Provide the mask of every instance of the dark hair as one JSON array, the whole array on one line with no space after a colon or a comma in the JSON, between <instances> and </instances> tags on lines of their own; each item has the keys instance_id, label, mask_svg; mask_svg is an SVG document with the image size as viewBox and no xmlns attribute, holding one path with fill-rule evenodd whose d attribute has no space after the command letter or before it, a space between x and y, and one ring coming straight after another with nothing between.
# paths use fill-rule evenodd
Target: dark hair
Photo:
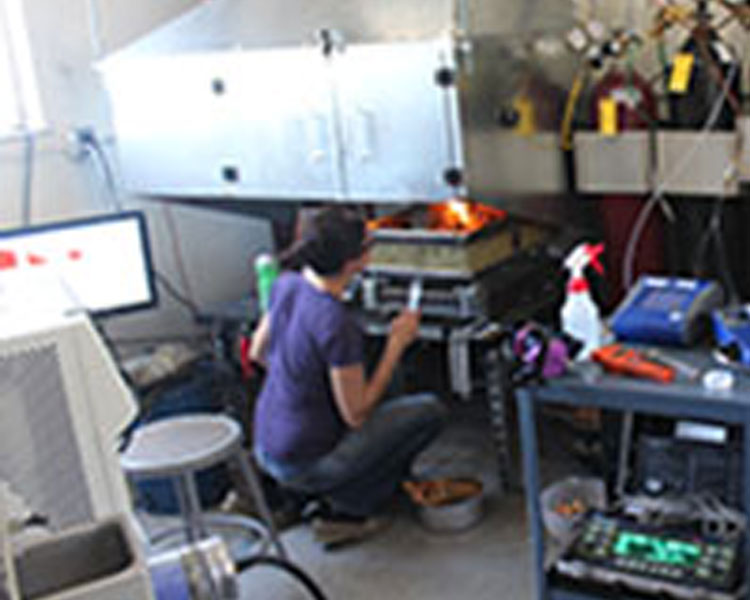
<instances>
[{"instance_id":1,"label":"dark hair","mask_svg":"<svg viewBox=\"0 0 750 600\"><path fill-rule=\"evenodd\" d=\"M334 206L322 210L313 217L300 234L300 239L279 257L283 269L299 269L307 265L322 277L338 274L347 261L357 258L363 254L366 231L365 221L353 211L340 206Z\"/></svg>"}]
</instances>

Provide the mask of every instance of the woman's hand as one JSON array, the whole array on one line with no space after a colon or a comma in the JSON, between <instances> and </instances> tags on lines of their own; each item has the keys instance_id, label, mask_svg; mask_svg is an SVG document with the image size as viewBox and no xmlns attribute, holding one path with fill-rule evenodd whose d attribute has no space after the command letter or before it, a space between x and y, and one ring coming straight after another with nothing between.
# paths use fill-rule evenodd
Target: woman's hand
<instances>
[{"instance_id":1,"label":"woman's hand","mask_svg":"<svg viewBox=\"0 0 750 600\"><path fill-rule=\"evenodd\" d=\"M360 427L366 420L374 407L383 394L404 351L417 337L421 315L418 311L404 310L401 314L392 320L385 350L381 356L370 380L365 380L365 371L362 364L351 365L344 367L334 367L330 369L330 377L335 401L343 420L352 428Z\"/></svg>"},{"instance_id":2,"label":"woman's hand","mask_svg":"<svg viewBox=\"0 0 750 600\"><path fill-rule=\"evenodd\" d=\"M365 372L362 364L331 368L330 375L335 401L343 420L352 428L360 427L366 420L374 407L383 394L404 351L417 337L421 315L418 311L405 310L392 320L385 350L379 359L377 367L369 380L365 380Z\"/></svg>"},{"instance_id":3,"label":"woman's hand","mask_svg":"<svg viewBox=\"0 0 750 600\"><path fill-rule=\"evenodd\" d=\"M391 321L388 342L397 349L402 351L408 347L418 336L421 312L405 309L396 317Z\"/></svg>"}]
</instances>

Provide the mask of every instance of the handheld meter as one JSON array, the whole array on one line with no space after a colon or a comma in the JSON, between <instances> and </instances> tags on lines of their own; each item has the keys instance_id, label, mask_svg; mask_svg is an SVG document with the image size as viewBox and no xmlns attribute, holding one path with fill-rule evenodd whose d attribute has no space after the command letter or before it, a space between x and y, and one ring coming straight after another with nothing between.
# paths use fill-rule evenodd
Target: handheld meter
<instances>
[{"instance_id":1,"label":"handheld meter","mask_svg":"<svg viewBox=\"0 0 750 600\"><path fill-rule=\"evenodd\" d=\"M719 307L723 301L723 291L717 282L689 279L646 276L640 278L611 318L611 327L618 339L625 341L687 346L696 342L702 334L704 321L711 311Z\"/></svg>"},{"instance_id":2,"label":"handheld meter","mask_svg":"<svg viewBox=\"0 0 750 600\"><path fill-rule=\"evenodd\" d=\"M422 280L417 278L412 281L409 288L407 308L412 311L417 311L420 307L423 289L423 285Z\"/></svg>"}]
</instances>

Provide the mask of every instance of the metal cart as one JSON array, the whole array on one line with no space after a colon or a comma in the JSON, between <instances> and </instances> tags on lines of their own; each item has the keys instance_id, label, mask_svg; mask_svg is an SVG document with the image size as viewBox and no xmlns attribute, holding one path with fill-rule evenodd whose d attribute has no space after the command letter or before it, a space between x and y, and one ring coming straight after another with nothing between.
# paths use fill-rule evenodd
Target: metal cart
<instances>
[{"instance_id":1,"label":"metal cart","mask_svg":"<svg viewBox=\"0 0 750 600\"><path fill-rule=\"evenodd\" d=\"M582 592L558 585L550 577L545 565L545 545L540 494L539 456L536 423L536 412L544 403L579 407L591 407L682 419L701 420L737 426L742 429L743 491L743 508L746 515L750 515L750 382L750 376L735 373L735 384L732 390L720 393L708 391L697 383L682 378L669 385L605 375L594 365L584 365L585 370L544 384L525 387L517 391L524 473L536 584L536 597L540 600L598 600L609 597L625 600L636 600L647 597L635 593L623 595L621 590L610 596L600 593ZM715 368L708 353L690 352L681 357L700 368ZM750 561L744 560L744 581L750 581ZM750 536L745 536L745 557L750 557ZM745 586L745 598L750 598L750 590Z\"/></svg>"}]
</instances>

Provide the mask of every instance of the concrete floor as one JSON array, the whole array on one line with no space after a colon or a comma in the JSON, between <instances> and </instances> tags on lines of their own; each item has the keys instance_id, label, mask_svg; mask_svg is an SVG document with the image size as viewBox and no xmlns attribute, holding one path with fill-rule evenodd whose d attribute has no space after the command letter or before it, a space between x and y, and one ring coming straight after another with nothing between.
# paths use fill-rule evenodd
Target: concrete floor
<instances>
[{"instance_id":1,"label":"concrete floor","mask_svg":"<svg viewBox=\"0 0 750 600\"><path fill-rule=\"evenodd\" d=\"M387 599L410 600L523 600L532 598L531 562L521 497L516 495L505 499L489 498L485 520L473 530L459 535L437 535L428 533L409 515L398 515L393 525L375 538L336 552L325 552L316 545L308 528L300 526L286 532L283 539L295 563L304 569L320 586L330 600L382 600ZM282 574L268 568L255 568L242 575L242 600L299 600L310 599Z\"/></svg>"},{"instance_id":2,"label":"concrete floor","mask_svg":"<svg viewBox=\"0 0 750 600\"><path fill-rule=\"evenodd\" d=\"M412 509L404 504L397 509L391 526L373 538L352 546L334 551L324 551L314 540L309 525L299 525L285 531L283 538L293 560L319 584L330 600L459 600L523 600L532 598L531 558L522 493L501 494L498 489L491 439L483 417L474 415L453 420L450 427L416 464L417 473L434 477L440 476L472 475L481 479L486 491L485 516L477 526L460 534L437 534L427 531L419 522ZM259 567L246 572L242 576L242 600L303 600L309 598L286 576L273 569Z\"/></svg>"},{"instance_id":3,"label":"concrete floor","mask_svg":"<svg viewBox=\"0 0 750 600\"><path fill-rule=\"evenodd\" d=\"M439 534L428 531L418 520L413 507L404 499L396 504L391 525L373 538L333 551L326 551L314 540L309 524L299 524L284 530L282 538L293 562L313 578L331 600L525 600L533 598L532 562L524 499L519 483L519 457L515 455L514 492L503 493L499 490L496 458L486 414L480 401L453 408L449 427L420 457L415 466L416 475L429 478L471 476L481 480L485 491L484 517L474 528L457 534ZM241 600L312 600L293 579L277 569L262 566L252 568L241 575ZM583 473L570 461L569 442L558 423L543 420L540 424L540 438L546 451L542 465L542 480L548 483L566 475ZM141 515L143 524L151 533L176 524L175 518ZM233 535L232 549L239 555L246 556L255 549Z\"/></svg>"}]
</instances>

